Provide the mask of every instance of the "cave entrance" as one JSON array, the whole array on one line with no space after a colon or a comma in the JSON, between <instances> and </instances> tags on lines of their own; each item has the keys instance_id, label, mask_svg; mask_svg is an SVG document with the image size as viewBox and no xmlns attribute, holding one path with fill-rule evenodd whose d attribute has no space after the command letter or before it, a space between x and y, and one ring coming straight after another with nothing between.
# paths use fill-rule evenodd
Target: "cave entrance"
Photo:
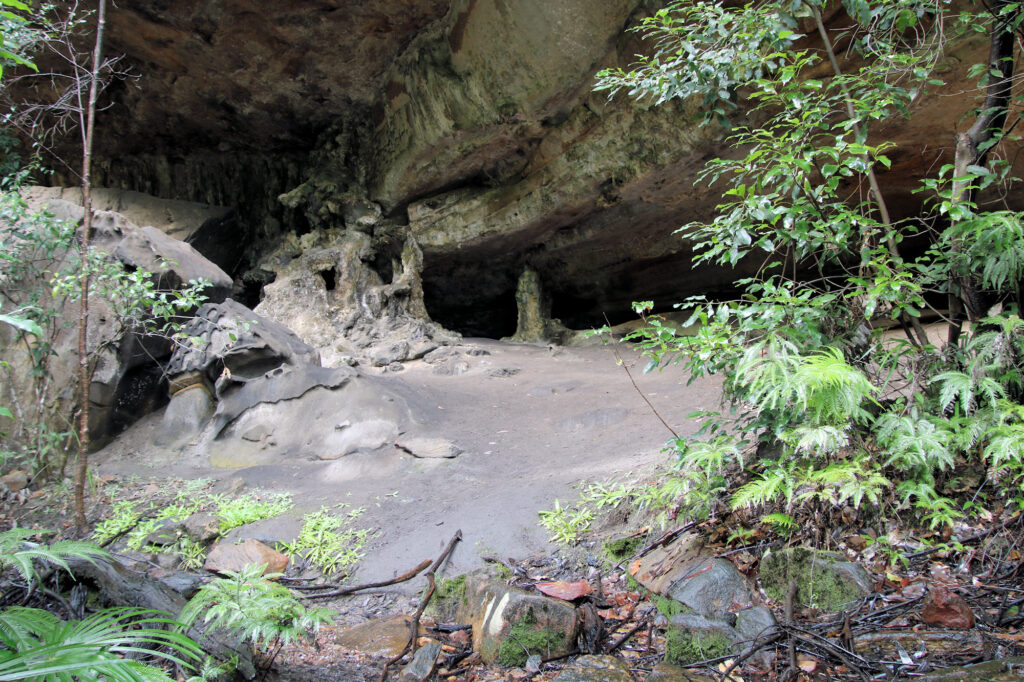
<instances>
[{"instance_id":1,"label":"cave entrance","mask_svg":"<svg viewBox=\"0 0 1024 682\"><path fill-rule=\"evenodd\" d=\"M318 274L324 284L326 291L331 292L335 290L337 285L337 274L335 268L330 267L318 271Z\"/></svg>"},{"instance_id":2,"label":"cave entrance","mask_svg":"<svg viewBox=\"0 0 1024 682\"><path fill-rule=\"evenodd\" d=\"M516 331L518 317L514 289L509 289L500 293L467 300L466 294L472 292L451 292L444 287L432 286L424 281L424 298L428 313L432 320L448 329L459 333L466 337L478 337L496 339L512 336Z\"/></svg>"}]
</instances>

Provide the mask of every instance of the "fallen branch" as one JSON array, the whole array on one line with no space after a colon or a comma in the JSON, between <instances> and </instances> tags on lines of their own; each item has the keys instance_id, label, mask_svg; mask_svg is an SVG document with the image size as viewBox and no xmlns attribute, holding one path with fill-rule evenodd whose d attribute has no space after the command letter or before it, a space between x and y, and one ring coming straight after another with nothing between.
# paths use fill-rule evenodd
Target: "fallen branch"
<instances>
[{"instance_id":1,"label":"fallen branch","mask_svg":"<svg viewBox=\"0 0 1024 682\"><path fill-rule=\"evenodd\" d=\"M438 557L430 566L426 576L428 581L428 585L420 602L419 606L414 614L410 624L410 633L409 640L399 654L385 662L379 680L385 682L390 666L398 662L408 653L414 653L416 649L420 619L435 591L435 572L443 564L454 549L456 543L462 539L461 529L456 531L446 547Z\"/></svg>"},{"instance_id":2,"label":"fallen branch","mask_svg":"<svg viewBox=\"0 0 1024 682\"><path fill-rule=\"evenodd\" d=\"M643 556L655 548L669 544L682 534L690 530L698 525L696 521L692 521L674 530L665 532L656 540L646 546L631 556L619 561L614 567L621 570L623 564Z\"/></svg>"},{"instance_id":3,"label":"fallen branch","mask_svg":"<svg viewBox=\"0 0 1024 682\"><path fill-rule=\"evenodd\" d=\"M607 648L605 653L610 654L614 653L619 648L636 633L647 625L646 619L643 619L638 623L634 627L624 634L609 647Z\"/></svg>"},{"instance_id":4,"label":"fallen branch","mask_svg":"<svg viewBox=\"0 0 1024 682\"><path fill-rule=\"evenodd\" d=\"M396 584L410 580L420 573L430 565L430 560L426 559L413 569L397 577L388 580L335 589L328 592L316 594L303 594L299 597L306 599L315 599L336 597L349 595L362 590L377 588ZM322 589L329 586L294 586L289 589L295 590L309 590Z\"/></svg>"}]
</instances>

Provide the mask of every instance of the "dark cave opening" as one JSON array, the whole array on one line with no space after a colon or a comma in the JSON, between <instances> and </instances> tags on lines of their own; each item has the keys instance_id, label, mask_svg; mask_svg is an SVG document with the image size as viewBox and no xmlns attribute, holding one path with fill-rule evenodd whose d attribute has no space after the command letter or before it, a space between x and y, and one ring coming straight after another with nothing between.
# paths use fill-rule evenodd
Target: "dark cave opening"
<instances>
[{"instance_id":1,"label":"dark cave opening","mask_svg":"<svg viewBox=\"0 0 1024 682\"><path fill-rule=\"evenodd\" d=\"M276 277L276 273L258 270L255 274L251 272L246 274L241 277L240 282L236 279L236 290L234 294L241 303L250 309L254 309L263 299L263 290L265 286L275 281Z\"/></svg>"},{"instance_id":2,"label":"dark cave opening","mask_svg":"<svg viewBox=\"0 0 1024 682\"><path fill-rule=\"evenodd\" d=\"M329 267L318 271L317 273L324 285L327 292L331 292L335 290L337 286L337 274L335 268Z\"/></svg>"},{"instance_id":3,"label":"dark cave opening","mask_svg":"<svg viewBox=\"0 0 1024 682\"><path fill-rule=\"evenodd\" d=\"M490 295L485 294L468 302L463 291L454 301L449 290L424 282L424 300L431 319L448 329L459 333L466 337L473 337L499 339L512 336L516 330L518 317L514 289Z\"/></svg>"},{"instance_id":4,"label":"dark cave opening","mask_svg":"<svg viewBox=\"0 0 1024 682\"><path fill-rule=\"evenodd\" d=\"M152 361L129 369L118 383L109 414L106 435L112 436L122 432L142 417L166 405L169 400L167 393L167 381L160 363Z\"/></svg>"}]
</instances>

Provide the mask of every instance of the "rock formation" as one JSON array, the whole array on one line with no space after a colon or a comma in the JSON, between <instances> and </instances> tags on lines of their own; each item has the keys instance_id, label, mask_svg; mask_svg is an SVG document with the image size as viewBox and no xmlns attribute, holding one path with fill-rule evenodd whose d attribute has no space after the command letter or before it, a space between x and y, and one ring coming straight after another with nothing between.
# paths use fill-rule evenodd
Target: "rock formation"
<instances>
[{"instance_id":1,"label":"rock formation","mask_svg":"<svg viewBox=\"0 0 1024 682\"><path fill-rule=\"evenodd\" d=\"M645 47L628 29L664 4L656 0L565 0L555 3L538 0L417 0L352 2L301 0L272 7L254 1L143 0L110 11L109 52L123 54L138 76L137 87L117 86L108 94L113 104L101 114L96 177L106 186L227 207L234 212L214 230L205 229L195 245L234 277L242 301L275 318L293 298L281 289L292 286L346 332L326 339L327 327L284 316L306 341L330 355L389 344L389 336L347 297L356 285L337 278L350 275L378 294L381 314L399 312L417 343L437 338L427 319L464 335L512 336L517 328L516 286L526 266L537 272L550 300L551 314L573 329L630 318L630 301L653 299L663 307L692 293L713 293L727 288L733 274L713 268L692 269L690 247L671 233L678 225L709 215L717 201L715 193L693 182L705 159L721 151L725 131L695 125L693 103L645 106L592 93L593 76L601 67L626 64ZM892 122L879 132L898 145L888 153L893 165L880 178L896 215L913 211L922 198L911 193L921 176L949 160L957 122L974 103L936 90L916 104L910 122ZM966 41L941 69L954 94L974 56L985 52L984 38ZM314 282L322 262L337 270L332 293Z\"/></svg>"}]
</instances>

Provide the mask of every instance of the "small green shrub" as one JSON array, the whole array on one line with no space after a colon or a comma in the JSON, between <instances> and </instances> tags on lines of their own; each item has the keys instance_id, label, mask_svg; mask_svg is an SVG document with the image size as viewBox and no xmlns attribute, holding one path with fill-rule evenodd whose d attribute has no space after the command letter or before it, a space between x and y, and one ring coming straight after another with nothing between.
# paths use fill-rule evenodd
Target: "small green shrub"
<instances>
[{"instance_id":1,"label":"small green shrub","mask_svg":"<svg viewBox=\"0 0 1024 682\"><path fill-rule=\"evenodd\" d=\"M226 577L215 579L203 586L187 604L180 617L181 623L188 628L201 619L211 628L224 630L249 642L254 650L264 654L266 668L271 665L281 647L299 638L314 636L322 624L330 622L330 612L320 608L308 609L284 587L271 581L280 574L263 575L264 566L250 566L238 572L225 571Z\"/></svg>"},{"instance_id":2,"label":"small green shrub","mask_svg":"<svg viewBox=\"0 0 1024 682\"><path fill-rule=\"evenodd\" d=\"M215 514L220 518L220 532L224 533L236 527L257 521L275 517L289 511L293 506L290 495L286 494L271 495L266 500L262 499L255 493L250 493L234 499L226 500L219 500Z\"/></svg>"},{"instance_id":3,"label":"small green shrub","mask_svg":"<svg viewBox=\"0 0 1024 682\"><path fill-rule=\"evenodd\" d=\"M349 569L362 558L364 546L370 536L370 530L345 528L350 519L358 518L362 512L361 508L357 513L349 512L345 517L333 516L325 507L320 510L306 515L302 529L293 543L282 543L282 549L289 554L302 556L326 575L332 574Z\"/></svg>"}]
</instances>

